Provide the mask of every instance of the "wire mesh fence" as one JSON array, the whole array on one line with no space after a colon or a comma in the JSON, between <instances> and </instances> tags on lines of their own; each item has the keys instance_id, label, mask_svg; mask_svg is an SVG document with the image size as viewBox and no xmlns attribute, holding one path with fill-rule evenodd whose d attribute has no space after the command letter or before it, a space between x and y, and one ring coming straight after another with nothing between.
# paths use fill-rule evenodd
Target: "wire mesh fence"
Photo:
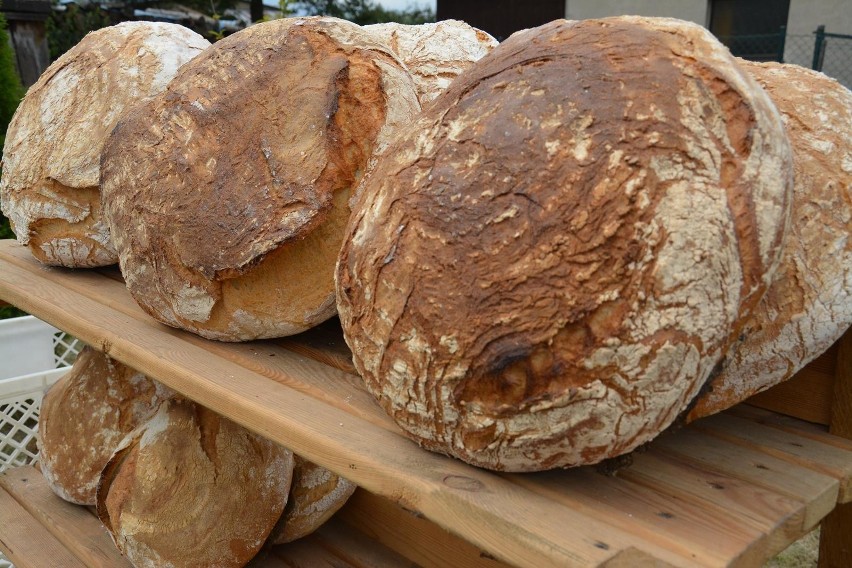
<instances>
[{"instance_id":1,"label":"wire mesh fence","mask_svg":"<svg viewBox=\"0 0 852 568\"><path fill-rule=\"evenodd\" d=\"M811 34L788 34L784 27L775 33L767 34L719 36L720 41L726 45L734 55L754 61L775 61L799 65L820 71L835 79L848 88L852 89L852 35L826 33L823 25Z\"/></svg>"}]
</instances>

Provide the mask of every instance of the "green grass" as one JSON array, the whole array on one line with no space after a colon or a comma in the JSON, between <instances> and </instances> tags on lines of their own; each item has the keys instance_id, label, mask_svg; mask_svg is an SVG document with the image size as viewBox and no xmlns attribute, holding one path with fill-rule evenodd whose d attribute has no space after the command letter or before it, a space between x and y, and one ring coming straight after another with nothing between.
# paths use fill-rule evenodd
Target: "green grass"
<instances>
[{"instance_id":1,"label":"green grass","mask_svg":"<svg viewBox=\"0 0 852 568\"><path fill-rule=\"evenodd\" d=\"M810 533L795 542L777 556L765 564L763 568L816 568L817 564L819 547L819 537L820 533L819 529L815 529Z\"/></svg>"}]
</instances>

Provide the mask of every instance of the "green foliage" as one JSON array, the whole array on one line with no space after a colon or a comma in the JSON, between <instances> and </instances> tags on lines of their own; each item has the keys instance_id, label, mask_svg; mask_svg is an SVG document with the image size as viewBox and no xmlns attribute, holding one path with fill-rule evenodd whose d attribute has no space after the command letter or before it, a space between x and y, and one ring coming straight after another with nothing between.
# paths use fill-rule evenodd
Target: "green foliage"
<instances>
[{"instance_id":1,"label":"green foliage","mask_svg":"<svg viewBox=\"0 0 852 568\"><path fill-rule=\"evenodd\" d=\"M2 149L5 139L5 133L18 104L24 95L24 91L14 65L13 53L10 44L4 15L0 12L0 158L2 158ZM10 228L8 220L0 213L0 238L13 238L14 236Z\"/></svg>"},{"instance_id":2,"label":"green foliage","mask_svg":"<svg viewBox=\"0 0 852 568\"><path fill-rule=\"evenodd\" d=\"M5 319L23 316L28 314L23 311L15 307L11 306L0 307L0 319Z\"/></svg>"},{"instance_id":3,"label":"green foliage","mask_svg":"<svg viewBox=\"0 0 852 568\"><path fill-rule=\"evenodd\" d=\"M78 43L90 32L111 25L110 17L96 4L92 4L84 8L79 7L74 4L70 4L65 11L52 11L46 23L46 30L51 60L55 60Z\"/></svg>"},{"instance_id":4,"label":"green foliage","mask_svg":"<svg viewBox=\"0 0 852 568\"><path fill-rule=\"evenodd\" d=\"M378 4L373 0L297 0L290 4L300 12L309 15L325 15L345 19L361 25L391 22L397 22L405 24L418 24L435 21L435 13L430 9L411 6L401 11L387 9Z\"/></svg>"}]
</instances>

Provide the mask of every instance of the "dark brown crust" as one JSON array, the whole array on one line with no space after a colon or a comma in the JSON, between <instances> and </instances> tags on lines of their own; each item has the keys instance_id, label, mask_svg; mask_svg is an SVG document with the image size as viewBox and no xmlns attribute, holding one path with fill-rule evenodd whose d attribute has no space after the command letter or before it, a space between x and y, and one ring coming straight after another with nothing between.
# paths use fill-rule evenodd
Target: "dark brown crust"
<instances>
[{"instance_id":1,"label":"dark brown crust","mask_svg":"<svg viewBox=\"0 0 852 568\"><path fill-rule=\"evenodd\" d=\"M102 182L109 221L132 294L148 311L163 322L216 336L228 340L284 335L276 330L261 329L244 337L227 329L231 312L242 310L255 317L245 305L227 310L224 320L207 325L213 303L223 299L222 282L245 275L285 245L295 246L331 218L348 217L347 194L366 168L390 114L388 99L399 95L417 105L413 85L394 56L354 24L332 19L285 19L253 26L221 41L183 68L164 94L124 117L106 144L102 160ZM295 332L319 322L305 322L333 290L332 271L327 269L322 282L303 284L308 288L322 286L327 291L318 304L304 307L290 322ZM336 248L315 257L317 266L333 265ZM180 305L188 287L199 304L189 307ZM385 71L391 68L410 84L395 84ZM303 280L306 275L282 273L279 280ZM300 305L300 298L282 298L282 309L289 303ZM330 239L340 241L343 223ZM323 309L323 320L334 312ZM411 94L394 92L408 88Z\"/></svg>"},{"instance_id":2,"label":"dark brown crust","mask_svg":"<svg viewBox=\"0 0 852 568\"><path fill-rule=\"evenodd\" d=\"M730 329L736 329L764 292L777 259L789 208L789 155L777 115L759 88L738 72L727 52L699 27L648 19L616 18L599 21L555 22L507 40L460 77L399 140L364 184L338 265L338 307L354 360L368 387L405 431L424 446L494 469L541 469L594 462L631 450L665 428L696 393L728 345ZM759 163L775 171L756 172Z\"/></svg>"}]
</instances>

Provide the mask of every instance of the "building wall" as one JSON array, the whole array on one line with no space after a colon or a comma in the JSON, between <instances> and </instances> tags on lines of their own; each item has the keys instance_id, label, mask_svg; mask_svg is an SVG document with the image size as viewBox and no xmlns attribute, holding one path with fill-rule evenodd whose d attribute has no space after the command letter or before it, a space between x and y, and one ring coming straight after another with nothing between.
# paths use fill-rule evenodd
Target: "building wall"
<instances>
[{"instance_id":1,"label":"building wall","mask_svg":"<svg viewBox=\"0 0 852 568\"><path fill-rule=\"evenodd\" d=\"M820 25L826 25L826 32L852 35L852 1L848 0L791 0L787 29L789 34L811 34Z\"/></svg>"},{"instance_id":2,"label":"building wall","mask_svg":"<svg viewBox=\"0 0 852 568\"><path fill-rule=\"evenodd\" d=\"M565 18L574 20L621 15L659 16L672 17L695 22L706 26L708 22L708 0L566 0L565 7ZM837 2L849 2L849 0L837 0Z\"/></svg>"}]
</instances>

